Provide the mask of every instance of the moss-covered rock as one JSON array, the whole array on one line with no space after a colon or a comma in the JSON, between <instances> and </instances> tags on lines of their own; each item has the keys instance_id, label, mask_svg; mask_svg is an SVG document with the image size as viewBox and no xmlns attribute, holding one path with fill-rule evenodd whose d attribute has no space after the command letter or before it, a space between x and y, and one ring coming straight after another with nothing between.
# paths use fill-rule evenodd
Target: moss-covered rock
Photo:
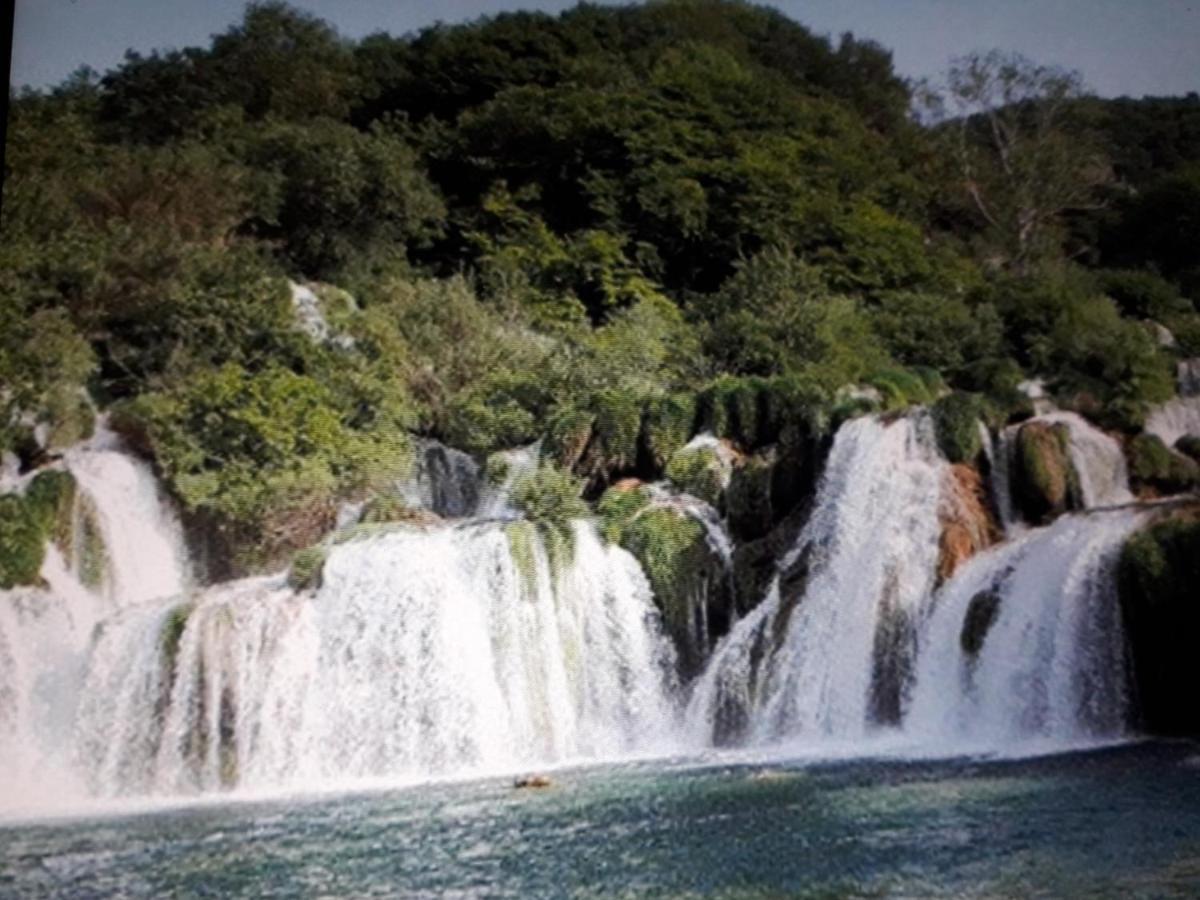
<instances>
[{"instance_id":1,"label":"moss-covered rock","mask_svg":"<svg viewBox=\"0 0 1200 900\"><path fill-rule=\"evenodd\" d=\"M1070 435L1068 427L1062 423L1052 424L1035 420L1022 425L1017 433L1015 451L1012 458L1011 482L1015 506L1026 520L1035 524L1046 524L1066 512L1081 509L1083 505L1079 479L1070 456Z\"/></svg>"},{"instance_id":2,"label":"moss-covered rock","mask_svg":"<svg viewBox=\"0 0 1200 900\"><path fill-rule=\"evenodd\" d=\"M766 535L776 521L772 491L774 470L778 462L775 448L767 452L759 453L745 459L734 469L726 495L726 512L730 531L740 540L753 540Z\"/></svg>"},{"instance_id":3,"label":"moss-covered rock","mask_svg":"<svg viewBox=\"0 0 1200 900\"><path fill-rule=\"evenodd\" d=\"M1140 726L1151 733L1200 736L1200 708L1195 701L1195 687L1200 681L1200 655L1196 651L1200 627L1200 506L1175 510L1131 536L1122 549L1117 572L1120 605L1131 657L1136 705Z\"/></svg>"},{"instance_id":4,"label":"moss-covered rock","mask_svg":"<svg viewBox=\"0 0 1200 900\"><path fill-rule=\"evenodd\" d=\"M663 617L664 626L678 650L681 673L690 677L700 671L706 650L714 640L727 630L731 617L729 584L722 560L714 553L707 540L704 526L676 501L653 498L645 487L624 490L614 487L605 493L598 505L603 535L631 553L641 564Z\"/></svg>"},{"instance_id":5,"label":"moss-covered rock","mask_svg":"<svg viewBox=\"0 0 1200 900\"><path fill-rule=\"evenodd\" d=\"M590 512L581 497L583 486L581 480L550 462L542 462L538 467L523 475L514 483L511 502L529 521L542 525L564 527L572 520L584 517Z\"/></svg>"},{"instance_id":6,"label":"moss-covered rock","mask_svg":"<svg viewBox=\"0 0 1200 900\"><path fill-rule=\"evenodd\" d=\"M537 569L536 558L538 535L537 526L531 522L525 521L507 523L504 528L506 537L509 544L511 558L521 578L523 591L527 599L536 596L536 585Z\"/></svg>"},{"instance_id":7,"label":"moss-covered rock","mask_svg":"<svg viewBox=\"0 0 1200 900\"><path fill-rule=\"evenodd\" d=\"M549 421L545 442L545 450L547 457L565 469L578 472L580 464L591 441L595 416L592 412L569 407L565 407L556 411Z\"/></svg>"},{"instance_id":8,"label":"moss-covered rock","mask_svg":"<svg viewBox=\"0 0 1200 900\"><path fill-rule=\"evenodd\" d=\"M1200 436L1190 435L1191 434L1182 436L1175 444L1175 448L1178 452L1199 463L1200 463Z\"/></svg>"},{"instance_id":9,"label":"moss-covered rock","mask_svg":"<svg viewBox=\"0 0 1200 900\"><path fill-rule=\"evenodd\" d=\"M314 546L299 551L294 554L286 582L295 591L309 590L314 591L320 588L323 582L323 571L327 558L327 549L323 546Z\"/></svg>"},{"instance_id":10,"label":"moss-covered rock","mask_svg":"<svg viewBox=\"0 0 1200 900\"><path fill-rule=\"evenodd\" d=\"M977 656L987 636L999 613L1001 596L994 591L981 591L972 597L968 605L960 635L960 644L964 653L971 657Z\"/></svg>"},{"instance_id":11,"label":"moss-covered rock","mask_svg":"<svg viewBox=\"0 0 1200 900\"><path fill-rule=\"evenodd\" d=\"M1162 496L1180 493L1193 489L1200 480L1200 467L1195 460L1169 449L1160 438L1152 434L1144 433L1136 436L1126 443L1126 452L1131 480L1138 495Z\"/></svg>"},{"instance_id":12,"label":"moss-covered rock","mask_svg":"<svg viewBox=\"0 0 1200 900\"><path fill-rule=\"evenodd\" d=\"M80 392L70 392L50 399L45 415L46 430L45 448L48 453L55 455L80 442L91 438L94 433L96 416L90 400Z\"/></svg>"},{"instance_id":13,"label":"moss-covered rock","mask_svg":"<svg viewBox=\"0 0 1200 900\"><path fill-rule=\"evenodd\" d=\"M57 540L62 544L69 543L72 509L76 493L74 479L67 472L48 470L38 474L22 494L0 495L0 588L8 589L20 585L38 584L48 542Z\"/></svg>"},{"instance_id":14,"label":"moss-covered rock","mask_svg":"<svg viewBox=\"0 0 1200 900\"><path fill-rule=\"evenodd\" d=\"M980 421L983 416L983 400L977 395L960 392L955 392L941 398L932 406L932 415L939 447L946 459L952 463L974 463L984 448L980 431Z\"/></svg>"},{"instance_id":15,"label":"moss-covered rock","mask_svg":"<svg viewBox=\"0 0 1200 900\"><path fill-rule=\"evenodd\" d=\"M679 490L703 500L718 509L722 507L722 497L730 482L735 454L731 447L717 440L699 438L684 446L673 455L666 468L666 476Z\"/></svg>"},{"instance_id":16,"label":"moss-covered rock","mask_svg":"<svg viewBox=\"0 0 1200 900\"><path fill-rule=\"evenodd\" d=\"M595 398L594 440L598 442L604 470L610 474L618 472L630 472L636 468L642 417L642 399L631 392L613 389L599 392Z\"/></svg>"}]
</instances>

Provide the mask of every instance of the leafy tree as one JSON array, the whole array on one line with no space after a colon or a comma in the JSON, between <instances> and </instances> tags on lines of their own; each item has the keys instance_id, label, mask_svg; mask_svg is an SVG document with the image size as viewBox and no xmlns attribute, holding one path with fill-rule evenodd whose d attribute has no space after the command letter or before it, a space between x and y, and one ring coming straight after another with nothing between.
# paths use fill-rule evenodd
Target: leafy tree
<instances>
[{"instance_id":1,"label":"leafy tree","mask_svg":"<svg viewBox=\"0 0 1200 900\"><path fill-rule=\"evenodd\" d=\"M956 158L958 191L982 227L989 255L996 261L1022 271L1034 259L1053 250L1059 236L1055 233L1066 213L1095 208L1100 201L1097 189L1111 180L1111 168L1094 136L1071 123L1072 101L1083 93L1078 74L1033 63L1020 55L993 51L957 58L949 71L944 91L927 96L928 107L935 117L956 116L945 128Z\"/></svg>"}]
</instances>

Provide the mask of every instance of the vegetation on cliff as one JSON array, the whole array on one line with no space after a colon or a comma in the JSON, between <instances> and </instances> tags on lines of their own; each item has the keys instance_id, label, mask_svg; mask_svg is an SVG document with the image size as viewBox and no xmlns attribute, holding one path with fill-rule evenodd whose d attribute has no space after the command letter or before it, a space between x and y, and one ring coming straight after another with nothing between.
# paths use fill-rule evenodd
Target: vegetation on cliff
<instances>
[{"instance_id":1,"label":"vegetation on cliff","mask_svg":"<svg viewBox=\"0 0 1200 900\"><path fill-rule=\"evenodd\" d=\"M830 42L773 10L733 0L671 1L624 7L582 5L558 16L519 12L408 35L346 40L318 19L277 2L258 3L207 47L137 55L102 76L83 70L53 89L17 94L10 103L0 264L0 446L31 467L87 432L93 403L155 464L188 513L241 552L235 570L279 562L329 531L337 501L364 498L408 469L412 434L434 437L478 455L539 439L565 475L543 470L518 501L550 521L582 494L594 502L616 479L672 477L710 499L729 500L746 536L759 536L794 505L804 486L776 484L777 460L809 460L842 416L937 401L938 436L952 460L976 458L975 410L1001 421L1021 409L1020 380L1041 376L1060 402L1111 427L1136 432L1149 405L1171 396L1174 357L1200 352L1200 276L1194 255L1200 103L1193 97L1106 101L1088 97L1071 74L994 54L961 59L932 96L897 77L886 49L848 35ZM679 449L703 430L753 455L724 499ZM1069 507L1069 475L1036 463L1048 510ZM289 281L314 286L325 330L304 327Z\"/></svg>"}]
</instances>

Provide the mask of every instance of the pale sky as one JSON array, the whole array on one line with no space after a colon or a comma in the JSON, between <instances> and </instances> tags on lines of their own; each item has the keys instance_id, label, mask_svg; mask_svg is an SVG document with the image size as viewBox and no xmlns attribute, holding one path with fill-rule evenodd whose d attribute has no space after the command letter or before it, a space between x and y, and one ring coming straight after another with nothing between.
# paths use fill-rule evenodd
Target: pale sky
<instances>
[{"instance_id":1,"label":"pale sky","mask_svg":"<svg viewBox=\"0 0 1200 900\"><path fill-rule=\"evenodd\" d=\"M818 33L837 35L848 30L892 49L898 72L907 77L935 77L944 70L950 57L978 49L1016 50L1036 61L1081 71L1089 88L1104 96L1182 94L1200 90L1200 0L774 0L771 4ZM102 72L118 63L128 47L141 51L207 44L208 37L240 19L245 0L17 0L11 82L41 87L56 83L83 63ZM293 5L320 16L352 39L380 30L402 35L440 20L454 23L517 8L557 12L574 5L574 0L307 0L293 0Z\"/></svg>"}]
</instances>

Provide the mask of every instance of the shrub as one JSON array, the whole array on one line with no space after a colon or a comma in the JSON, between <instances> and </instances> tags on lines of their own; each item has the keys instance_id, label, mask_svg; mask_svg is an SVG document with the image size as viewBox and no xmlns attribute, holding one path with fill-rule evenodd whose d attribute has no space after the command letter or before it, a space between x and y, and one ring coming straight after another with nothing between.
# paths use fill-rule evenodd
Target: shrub
<instances>
[{"instance_id":1,"label":"shrub","mask_svg":"<svg viewBox=\"0 0 1200 900\"><path fill-rule=\"evenodd\" d=\"M980 422L983 405L978 395L956 392L939 399L931 409L939 447L943 455L950 463L974 463L982 450L982 438L980 432Z\"/></svg>"}]
</instances>

